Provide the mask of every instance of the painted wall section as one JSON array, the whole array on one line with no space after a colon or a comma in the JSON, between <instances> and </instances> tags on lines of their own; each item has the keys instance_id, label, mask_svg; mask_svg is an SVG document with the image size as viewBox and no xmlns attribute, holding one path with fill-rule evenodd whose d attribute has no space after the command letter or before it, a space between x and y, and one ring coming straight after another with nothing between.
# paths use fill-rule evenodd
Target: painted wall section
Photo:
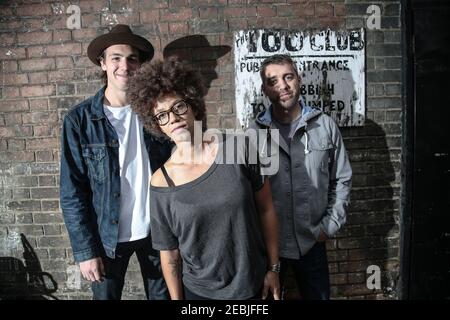
<instances>
[{"instance_id":1,"label":"painted wall section","mask_svg":"<svg viewBox=\"0 0 450 320\"><path fill-rule=\"evenodd\" d=\"M235 81L236 115L241 126L247 127L256 114L270 105L269 100L261 93L260 65L264 59L274 54L289 54L297 64L298 71L302 78L301 93L308 105L317 107L333 117L339 126L364 126L365 114L365 50L364 29L333 31L329 29L317 32L299 31L280 31L268 29L241 31L235 32L234 50L235 54Z\"/></svg>"}]
</instances>

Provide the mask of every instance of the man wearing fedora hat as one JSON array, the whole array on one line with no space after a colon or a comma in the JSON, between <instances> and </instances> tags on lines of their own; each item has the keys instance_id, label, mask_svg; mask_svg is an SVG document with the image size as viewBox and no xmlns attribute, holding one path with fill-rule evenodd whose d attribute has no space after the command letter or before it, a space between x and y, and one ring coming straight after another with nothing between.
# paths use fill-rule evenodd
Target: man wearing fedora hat
<instances>
[{"instance_id":1,"label":"man wearing fedora hat","mask_svg":"<svg viewBox=\"0 0 450 320\"><path fill-rule=\"evenodd\" d=\"M170 156L170 145L144 131L143 127L136 114L132 112L126 94L131 76L140 66L142 62L149 60L153 57L154 49L149 41L133 33L127 25L116 25L110 32L94 39L90 44L87 51L89 59L95 64L101 67L106 77L106 85L93 96L71 109L64 118L61 142L61 173L60 185L61 207L71 243L75 260L80 266L80 271L86 280L91 281L94 299L121 299L125 276L131 254L136 253L140 266L147 299L168 299L167 288L162 275L158 252L152 248L150 235L149 184L151 173L157 170Z\"/></svg>"}]
</instances>

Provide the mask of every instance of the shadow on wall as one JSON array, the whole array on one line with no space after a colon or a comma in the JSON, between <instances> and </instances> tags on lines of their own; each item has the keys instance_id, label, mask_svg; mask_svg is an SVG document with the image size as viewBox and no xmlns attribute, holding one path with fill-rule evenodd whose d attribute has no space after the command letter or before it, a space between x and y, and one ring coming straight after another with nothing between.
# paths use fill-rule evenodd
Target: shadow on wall
<instances>
[{"instance_id":1,"label":"shadow on wall","mask_svg":"<svg viewBox=\"0 0 450 320\"><path fill-rule=\"evenodd\" d=\"M351 200L346 226L338 233L336 271L340 274L347 274L347 284L342 286L336 286L334 292L336 296L361 297L394 298L398 297L396 290L399 274L399 227L395 217L398 213L398 206L399 188L394 186L396 179L395 171L400 172L400 159L392 159L387 139L401 139L393 137L386 137L385 129L370 119L366 119L364 127L343 128L342 131L353 169L353 178ZM372 265L381 269L380 283L371 282L372 286L368 286L366 279L374 273L367 273L367 268ZM345 261L339 261L339 257L347 257ZM400 146L400 142L396 141L392 144Z\"/></svg>"},{"instance_id":2,"label":"shadow on wall","mask_svg":"<svg viewBox=\"0 0 450 320\"><path fill-rule=\"evenodd\" d=\"M231 51L231 46L212 46L204 35L190 35L175 40L166 45L163 51L163 55L164 59L172 56L176 56L182 61L186 61L197 68L201 74L204 82L203 83L206 89L205 96L206 96L213 80L218 78L218 75L216 71L217 64L217 59L218 59Z\"/></svg>"},{"instance_id":3,"label":"shadow on wall","mask_svg":"<svg viewBox=\"0 0 450 320\"><path fill-rule=\"evenodd\" d=\"M57 283L49 273L43 272L38 258L32 247L26 238L24 234L20 234L23 248L23 255L24 261L13 257L0 257L0 300L38 300L57 299L53 294L58 288Z\"/></svg>"}]
</instances>

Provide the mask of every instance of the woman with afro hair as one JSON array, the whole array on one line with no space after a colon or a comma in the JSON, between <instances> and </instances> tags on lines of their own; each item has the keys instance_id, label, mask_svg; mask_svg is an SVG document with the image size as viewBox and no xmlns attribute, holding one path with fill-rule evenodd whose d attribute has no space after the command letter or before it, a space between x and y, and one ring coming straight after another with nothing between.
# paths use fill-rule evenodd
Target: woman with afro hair
<instances>
[{"instance_id":1,"label":"woman with afro hair","mask_svg":"<svg viewBox=\"0 0 450 320\"><path fill-rule=\"evenodd\" d=\"M272 201L269 183L260 173L258 161L249 161L250 143L239 143L240 139L237 134L206 134L206 112L203 97L205 93L199 73L186 64L173 58L163 61L155 61L143 64L133 77L128 93L132 108L150 132L174 143L174 150L168 161L158 170L152 174L150 191L151 232L153 247L160 251L162 270L172 299L200 300L205 299L237 299L241 300L266 298L271 293L274 299L280 299L278 247L278 224Z\"/></svg>"}]
</instances>

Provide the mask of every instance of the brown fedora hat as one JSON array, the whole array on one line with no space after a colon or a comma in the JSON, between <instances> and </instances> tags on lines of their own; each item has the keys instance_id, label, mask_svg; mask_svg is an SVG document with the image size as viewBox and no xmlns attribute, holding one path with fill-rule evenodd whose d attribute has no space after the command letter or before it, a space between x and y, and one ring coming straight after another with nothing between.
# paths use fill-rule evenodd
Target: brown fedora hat
<instances>
[{"instance_id":1,"label":"brown fedora hat","mask_svg":"<svg viewBox=\"0 0 450 320\"><path fill-rule=\"evenodd\" d=\"M149 60L153 57L154 53L154 49L152 45L149 41L142 37L133 33L128 25L118 24L111 29L109 33L99 36L92 41L89 45L87 50L87 54L90 60L96 65L100 65L98 58L103 52L107 48L113 45L122 44L133 46L141 51L141 61Z\"/></svg>"}]
</instances>

